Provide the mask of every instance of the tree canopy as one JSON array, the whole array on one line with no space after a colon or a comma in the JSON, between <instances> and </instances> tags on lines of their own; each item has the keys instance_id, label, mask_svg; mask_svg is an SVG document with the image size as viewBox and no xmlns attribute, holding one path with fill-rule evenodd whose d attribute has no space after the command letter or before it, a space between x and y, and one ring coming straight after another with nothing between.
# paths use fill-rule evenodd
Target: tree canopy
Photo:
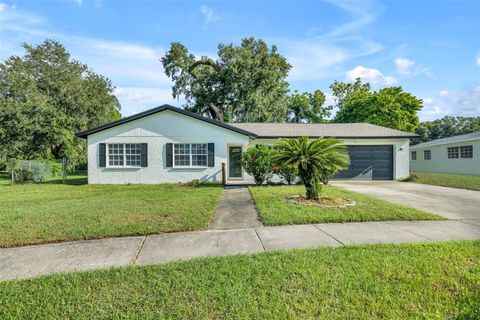
<instances>
[{"instance_id":1,"label":"tree canopy","mask_svg":"<svg viewBox=\"0 0 480 320\"><path fill-rule=\"evenodd\" d=\"M346 123L365 122L405 131L412 132L418 127L419 121L417 113L423 106L422 100L417 98L411 94L403 91L402 87L389 87L377 91L371 92L368 84L361 84L357 78L357 89L355 89L355 84L350 86L336 81L336 85L342 89L337 92L334 90L337 99L338 110L334 119L334 122Z\"/></svg>"},{"instance_id":2,"label":"tree canopy","mask_svg":"<svg viewBox=\"0 0 480 320\"><path fill-rule=\"evenodd\" d=\"M288 108L287 121L297 123L319 123L326 122L328 117L331 115L332 106L324 106L325 99L325 95L321 90L316 90L312 93L299 93L296 91L287 98Z\"/></svg>"},{"instance_id":3,"label":"tree canopy","mask_svg":"<svg viewBox=\"0 0 480 320\"><path fill-rule=\"evenodd\" d=\"M423 122L419 125L415 132L420 136L413 140L413 144L416 144L432 140L438 139L480 131L480 117L461 117L445 116L443 118L431 121Z\"/></svg>"},{"instance_id":4,"label":"tree canopy","mask_svg":"<svg viewBox=\"0 0 480 320\"><path fill-rule=\"evenodd\" d=\"M284 121L287 108L286 94L288 90L288 84L285 80L291 67L283 56L278 53L276 46L268 47L264 41L251 38L244 38L240 46L220 44L218 48L218 59L214 59L204 56L197 58L181 43L172 43L170 49L161 60L166 74L174 82L172 93L174 98L178 98L183 95L186 101L185 109L222 121L245 122L279 122Z\"/></svg>"},{"instance_id":5,"label":"tree canopy","mask_svg":"<svg viewBox=\"0 0 480 320\"><path fill-rule=\"evenodd\" d=\"M85 142L74 136L75 132L115 120L120 118L120 105L113 93L114 88L109 79L95 73L84 64L72 59L66 49L58 41L46 40L38 46L26 44L22 45L26 52L24 56L11 56L0 64L0 158L5 160L14 158L31 159L53 159L65 156L73 158L85 157Z\"/></svg>"}]
</instances>

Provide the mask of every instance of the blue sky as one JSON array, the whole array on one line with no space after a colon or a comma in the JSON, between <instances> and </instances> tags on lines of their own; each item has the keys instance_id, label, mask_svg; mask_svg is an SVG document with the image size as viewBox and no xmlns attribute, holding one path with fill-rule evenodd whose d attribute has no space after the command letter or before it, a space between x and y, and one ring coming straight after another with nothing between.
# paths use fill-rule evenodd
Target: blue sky
<instances>
[{"instance_id":1,"label":"blue sky","mask_svg":"<svg viewBox=\"0 0 480 320\"><path fill-rule=\"evenodd\" d=\"M480 116L480 1L398 1L394 2L354 1L280 1L211 2L205 1L115 1L93 0L49 1L0 1L0 58L4 59L13 54L22 54L21 42L40 43L45 37L56 39L64 44L74 57L112 80L122 105L122 115L129 115L165 103L179 105L183 102L171 98L171 82L164 74L159 60L172 42L177 41L186 45L193 54L215 57L218 43L239 43L243 37L254 36L276 46L293 66L288 79L292 90L307 91L321 89L331 101L329 86L334 80L348 81L360 77L374 84L375 89L396 84L424 100L425 107L420 114L421 120L431 120L447 115Z\"/></svg>"}]
</instances>

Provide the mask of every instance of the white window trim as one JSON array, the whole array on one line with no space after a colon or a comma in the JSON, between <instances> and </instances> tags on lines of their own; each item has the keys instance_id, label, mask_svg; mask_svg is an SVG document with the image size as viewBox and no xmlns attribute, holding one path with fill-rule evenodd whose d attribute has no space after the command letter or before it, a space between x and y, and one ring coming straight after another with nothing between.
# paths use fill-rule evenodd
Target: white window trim
<instances>
[{"instance_id":1,"label":"white window trim","mask_svg":"<svg viewBox=\"0 0 480 320\"><path fill-rule=\"evenodd\" d=\"M418 157L417 159L418 154L416 150L412 150L414 151L411 151L411 156L410 154L411 161L417 161ZM414 159L413 154L415 154L415 158Z\"/></svg>"},{"instance_id":2,"label":"white window trim","mask_svg":"<svg viewBox=\"0 0 480 320\"><path fill-rule=\"evenodd\" d=\"M141 145L141 143L132 142L130 143L125 143L121 142L117 143L115 142L111 142L113 143L106 143L106 168L110 168L123 169L121 168L129 169L133 168L138 169L136 168L141 168L141 158L140 160L140 165L136 166L128 165L126 165L126 156L125 145L128 144L132 144ZM123 161L124 165L110 165L109 162L109 156L112 155L117 155L118 157L118 154L110 154L109 151L109 145L116 145L114 144L123 145L123 152L122 157L123 155ZM140 156L141 157L141 153Z\"/></svg>"},{"instance_id":3,"label":"white window trim","mask_svg":"<svg viewBox=\"0 0 480 320\"><path fill-rule=\"evenodd\" d=\"M473 145L463 145L459 146L452 146L448 147L448 145L445 149L445 154L446 160L451 161L460 161L458 160L469 161L474 160L474 150ZM461 156L461 153L460 148L463 147L469 147L467 146L472 146L472 157L470 158L466 158ZM448 149L450 148L458 148L458 158L449 158L448 155Z\"/></svg>"},{"instance_id":4,"label":"white window trim","mask_svg":"<svg viewBox=\"0 0 480 320\"><path fill-rule=\"evenodd\" d=\"M202 142L180 142L176 143L173 143L172 148L172 166L173 168L184 169L203 169L208 168L208 143ZM191 145L193 144L198 144L205 145L206 147L206 153L205 155L207 160L205 166L193 166L192 164L192 160ZM189 161L190 165L189 166L181 165L176 165L175 162L175 154L176 156L175 149L175 145L189 145ZM204 155L202 154L194 154L197 155ZM178 154L181 155L186 155L184 154Z\"/></svg>"},{"instance_id":5,"label":"white window trim","mask_svg":"<svg viewBox=\"0 0 480 320\"><path fill-rule=\"evenodd\" d=\"M432 154L431 149L425 149L427 150L423 150L423 160L426 161L431 161L432 159ZM430 157L428 160L425 155L425 151L429 151Z\"/></svg>"}]
</instances>

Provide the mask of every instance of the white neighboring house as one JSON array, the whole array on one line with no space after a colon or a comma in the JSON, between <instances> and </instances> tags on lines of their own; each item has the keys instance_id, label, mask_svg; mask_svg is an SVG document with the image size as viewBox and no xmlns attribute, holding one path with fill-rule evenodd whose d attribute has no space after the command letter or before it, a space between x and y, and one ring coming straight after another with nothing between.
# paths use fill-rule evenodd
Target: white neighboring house
<instances>
[{"instance_id":1,"label":"white neighboring house","mask_svg":"<svg viewBox=\"0 0 480 320\"><path fill-rule=\"evenodd\" d=\"M87 138L88 150L88 180L90 184L120 184L133 183L152 184L168 182L184 182L196 179L203 181L224 181L231 184L253 182L252 178L243 172L240 163L241 152L256 144L275 144L279 138L289 138L307 136L312 138L321 137L335 137L343 140L348 147L351 160L350 168L340 172L336 178L349 179L379 179L390 180L406 177L409 173L409 139L413 134L365 123L343 124L241 123L223 123L168 105L164 105L129 117L85 131L77 133L78 137ZM225 170L221 170L224 163Z\"/></svg>"},{"instance_id":2,"label":"white neighboring house","mask_svg":"<svg viewBox=\"0 0 480 320\"><path fill-rule=\"evenodd\" d=\"M480 131L472 133L435 140L411 146L410 167L412 171L447 173L473 175L480 175Z\"/></svg>"}]
</instances>

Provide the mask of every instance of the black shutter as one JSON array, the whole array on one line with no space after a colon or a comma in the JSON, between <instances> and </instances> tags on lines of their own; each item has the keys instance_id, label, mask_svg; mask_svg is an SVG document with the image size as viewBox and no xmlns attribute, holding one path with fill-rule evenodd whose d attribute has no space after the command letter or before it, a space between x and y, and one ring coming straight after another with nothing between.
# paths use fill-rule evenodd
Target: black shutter
<instances>
[{"instance_id":1,"label":"black shutter","mask_svg":"<svg viewBox=\"0 0 480 320\"><path fill-rule=\"evenodd\" d=\"M99 167L106 167L106 144L104 143L100 143L99 146Z\"/></svg>"},{"instance_id":2,"label":"black shutter","mask_svg":"<svg viewBox=\"0 0 480 320\"><path fill-rule=\"evenodd\" d=\"M166 146L166 167L172 167L173 165L173 144L171 143L167 143Z\"/></svg>"},{"instance_id":3,"label":"black shutter","mask_svg":"<svg viewBox=\"0 0 480 320\"><path fill-rule=\"evenodd\" d=\"M148 165L148 147L147 143L142 143L141 146L141 167L147 167Z\"/></svg>"},{"instance_id":4,"label":"black shutter","mask_svg":"<svg viewBox=\"0 0 480 320\"><path fill-rule=\"evenodd\" d=\"M208 143L208 167L214 167L215 165L215 158L214 143Z\"/></svg>"}]
</instances>

